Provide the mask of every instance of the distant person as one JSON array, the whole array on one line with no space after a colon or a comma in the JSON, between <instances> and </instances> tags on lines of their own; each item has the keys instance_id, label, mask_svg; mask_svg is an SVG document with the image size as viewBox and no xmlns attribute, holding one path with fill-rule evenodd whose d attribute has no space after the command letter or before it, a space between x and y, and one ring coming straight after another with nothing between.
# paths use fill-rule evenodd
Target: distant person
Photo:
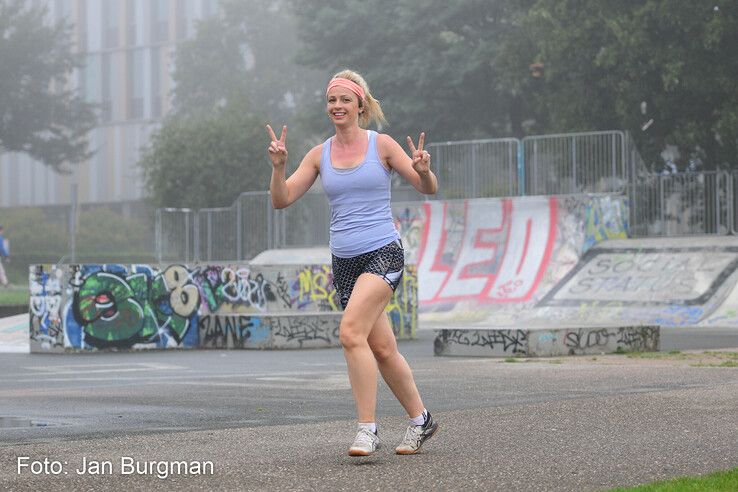
<instances>
[{"instance_id":1,"label":"distant person","mask_svg":"<svg viewBox=\"0 0 738 492\"><path fill-rule=\"evenodd\" d=\"M4 229L2 225L0 225L0 285L5 287L9 286L8 281L3 265L3 260L7 262L9 261L9 241L4 236Z\"/></svg>"},{"instance_id":2,"label":"distant person","mask_svg":"<svg viewBox=\"0 0 738 492\"><path fill-rule=\"evenodd\" d=\"M423 149L425 134L421 133L416 148L411 138L407 137L411 158L391 136L365 129L370 121L380 124L385 121L379 102L373 98L364 79L356 72L346 70L335 74L326 89L327 113L335 127L335 135L310 150L290 177L286 179L285 170L288 153L285 145L287 126L283 126L280 138L266 125L271 141L268 151L273 167L270 188L273 206L280 209L291 205L309 189L319 175L331 206L330 245L332 260L333 282L344 310L339 335L343 348L358 416L358 433L348 452L352 456L369 456L380 447L376 423L377 369L410 417L410 424L402 441L395 451L399 454L413 454L419 451L422 444L436 432L438 426L422 402L408 363L398 350L396 340L385 309L400 281L404 270L404 253L399 234L394 225L390 205L391 174L395 171L422 193L433 194L437 189L437 180L430 168L430 154Z\"/></svg>"}]
</instances>

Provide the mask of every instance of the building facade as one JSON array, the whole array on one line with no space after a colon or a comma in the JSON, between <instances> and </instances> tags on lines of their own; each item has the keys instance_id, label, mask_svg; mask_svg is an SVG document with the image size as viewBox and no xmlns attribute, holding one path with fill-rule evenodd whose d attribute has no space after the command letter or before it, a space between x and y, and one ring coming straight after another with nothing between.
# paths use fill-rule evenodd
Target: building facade
<instances>
[{"instance_id":1,"label":"building facade","mask_svg":"<svg viewBox=\"0 0 738 492\"><path fill-rule=\"evenodd\" d=\"M142 175L137 165L141 150L170 108L173 85L171 76L173 56L178 42L194 35L196 21L218 13L218 0L31 0L37 5L47 6L50 22L65 19L73 25L75 49L84 56L84 66L73 74L72 81L86 100L99 106L99 124L89 135L89 145L94 154L91 159L78 165L72 175L60 175L23 153L7 153L0 156L0 207L66 204L72 201L73 189L77 189L77 201L85 203L139 200L144 194Z\"/></svg>"}]
</instances>

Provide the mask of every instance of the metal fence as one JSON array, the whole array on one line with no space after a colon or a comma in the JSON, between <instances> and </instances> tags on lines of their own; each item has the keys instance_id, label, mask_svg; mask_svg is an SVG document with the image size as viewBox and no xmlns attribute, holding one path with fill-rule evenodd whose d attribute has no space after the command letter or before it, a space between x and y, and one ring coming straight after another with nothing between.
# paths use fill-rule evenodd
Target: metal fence
<instances>
[{"instance_id":1,"label":"metal fence","mask_svg":"<svg viewBox=\"0 0 738 492\"><path fill-rule=\"evenodd\" d=\"M738 171L732 171L729 177L729 184L730 194L728 212L728 222L730 225L730 231L733 235L738 234Z\"/></svg>"},{"instance_id":2,"label":"metal fence","mask_svg":"<svg viewBox=\"0 0 738 492\"><path fill-rule=\"evenodd\" d=\"M566 194L588 192L621 192L637 173L642 164L635 155L627 133L619 131L593 132L525 137L522 141L525 166L525 194L538 195Z\"/></svg>"},{"instance_id":3,"label":"metal fence","mask_svg":"<svg viewBox=\"0 0 738 492\"><path fill-rule=\"evenodd\" d=\"M4 237L10 241L12 260L4 265L11 284L22 285L28 281L28 266L32 264L53 264L66 262L103 263L117 262L130 263L150 263L155 261L155 234L154 220L155 210L143 201L47 205L43 206L0 208L0 222L4 227Z\"/></svg>"},{"instance_id":4,"label":"metal fence","mask_svg":"<svg viewBox=\"0 0 738 492\"><path fill-rule=\"evenodd\" d=\"M164 208L156 210L155 231L157 258L159 262L168 261L175 261L190 262L198 259L195 253L200 247L195 244L195 238L199 239L197 213L189 209Z\"/></svg>"},{"instance_id":5,"label":"metal fence","mask_svg":"<svg viewBox=\"0 0 738 492\"><path fill-rule=\"evenodd\" d=\"M738 175L734 173L713 171L708 172L642 176L629 187L629 196L631 215L630 235L636 237L692 235L699 234L723 234L735 233L735 211L736 201L734 184Z\"/></svg>"},{"instance_id":6,"label":"metal fence","mask_svg":"<svg viewBox=\"0 0 738 492\"><path fill-rule=\"evenodd\" d=\"M520 192L519 169L519 155L520 141L512 138L499 139L435 143L428 145L428 150L432 155L432 164L439 183L437 198L449 199L458 198L474 198L496 196L515 196Z\"/></svg>"},{"instance_id":7,"label":"metal fence","mask_svg":"<svg viewBox=\"0 0 738 492\"><path fill-rule=\"evenodd\" d=\"M504 139L435 143L428 146L439 183L439 193L433 197L422 195L403 182L393 180L392 203L434 199L473 198L533 194L549 195L579 193L622 193L628 195L630 206L630 233L632 237L735 233L738 229L738 195L738 173L712 172L659 175L647 172L643 162L627 132L609 131L527 137L521 140ZM242 193L230 208L191 210L158 209L156 217L157 256L161 261L210 261L249 260L265 249L327 245L330 214L328 202L323 192L314 188L292 206L282 210L272 209L268 192Z\"/></svg>"}]
</instances>

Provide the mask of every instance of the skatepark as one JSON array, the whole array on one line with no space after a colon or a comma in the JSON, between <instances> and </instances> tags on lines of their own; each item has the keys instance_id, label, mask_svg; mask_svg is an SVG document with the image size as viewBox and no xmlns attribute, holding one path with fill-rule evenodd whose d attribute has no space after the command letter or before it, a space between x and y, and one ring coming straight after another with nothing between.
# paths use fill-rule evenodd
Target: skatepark
<instances>
[{"instance_id":1,"label":"skatepark","mask_svg":"<svg viewBox=\"0 0 738 492\"><path fill-rule=\"evenodd\" d=\"M409 465L388 451L359 462L344 455L342 436L353 427L350 388L336 334L339 319L324 248L269 250L248 263L145 265L41 265L30 270L31 312L0 320L4 406L1 486L9 489L48 487L240 488L250 490L342 489L359 478L367 488L401 487L405 480L429 489L512 490L594 490L728 468L738 462L735 406L738 380L731 356L737 352L736 277L738 241L731 236L628 239L627 200L611 194L437 201L394 207L412 274L388 308L400 346L443 429ZM211 462L213 475L124 474L118 463L123 457L144 461ZM379 408L383 440L392 446L404 415L386 386L380 385ZM15 473L18 455L59 460L60 475ZM77 473L88 460L113 463L109 474ZM161 334L142 344L139 330ZM110 306L130 315L122 326ZM177 289L190 297L170 296Z\"/></svg>"}]
</instances>

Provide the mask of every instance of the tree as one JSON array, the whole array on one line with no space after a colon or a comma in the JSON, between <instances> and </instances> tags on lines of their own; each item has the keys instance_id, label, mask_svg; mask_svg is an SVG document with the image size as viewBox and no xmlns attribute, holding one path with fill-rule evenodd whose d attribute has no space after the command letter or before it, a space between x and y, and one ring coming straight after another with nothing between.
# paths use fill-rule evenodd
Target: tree
<instances>
[{"instance_id":1,"label":"tree","mask_svg":"<svg viewBox=\"0 0 738 492\"><path fill-rule=\"evenodd\" d=\"M25 152L59 172L66 172L65 162L73 164L84 160L90 155L87 148L86 134L94 125L96 119L91 105L84 102L68 85L68 77L79 64L79 58L72 53L70 28L65 22L50 26L44 24L46 9L27 5L22 0L0 0L0 108L0 151Z\"/></svg>"},{"instance_id":2,"label":"tree","mask_svg":"<svg viewBox=\"0 0 738 492\"><path fill-rule=\"evenodd\" d=\"M152 137L149 147L145 150L140 163L144 171L146 185L153 204L160 207L181 207L197 209L209 207L230 206L242 191L267 190L271 168L266 157L266 131L262 123L263 119L252 115L244 105L232 101L228 106L213 111L206 115L171 118Z\"/></svg>"},{"instance_id":3,"label":"tree","mask_svg":"<svg viewBox=\"0 0 738 492\"><path fill-rule=\"evenodd\" d=\"M621 1L539 0L521 19L517 36L508 40L506 69L540 110L539 130L550 133L595 130L625 129L632 133L646 161L652 163L661 162L660 154L668 146L678 146L682 151L677 163L683 170L691 159L704 159L706 167L735 166L738 146L738 60L734 54L738 31L738 7L731 0L682 2L678 0L649 0L637 3ZM540 77L534 78L525 66L534 63L541 67ZM525 61L514 66L511 53L523 54Z\"/></svg>"},{"instance_id":4,"label":"tree","mask_svg":"<svg viewBox=\"0 0 738 492\"><path fill-rule=\"evenodd\" d=\"M221 14L198 23L197 35L178 47L175 58L176 67L173 77L175 85L173 106L176 114L191 114L210 111L215 107L225 105L232 99L239 100L248 99L255 112L263 113L268 119L285 120L293 115L301 100L322 88L327 78L326 74L295 64L294 59L298 46L298 40L295 34L295 19L284 0L252 0L248 2L237 0L224 0L221 5Z\"/></svg>"},{"instance_id":5,"label":"tree","mask_svg":"<svg viewBox=\"0 0 738 492\"><path fill-rule=\"evenodd\" d=\"M405 136L425 130L432 141L516 135L521 134L526 102L515 92L501 83L505 75L498 69L498 60L502 53L503 42L517 27L513 21L532 1L491 0L461 0L453 2L442 0L293 0L292 4L298 18L299 36L303 43L300 60L309 66L327 69L331 73L346 67L356 69L365 76L373 93L383 104L389 123L387 131L403 142Z\"/></svg>"},{"instance_id":6,"label":"tree","mask_svg":"<svg viewBox=\"0 0 738 492\"><path fill-rule=\"evenodd\" d=\"M294 19L279 0L259 0L248 2L229 0L222 2L220 15L200 22L195 37L178 46L175 56L173 111L153 137L140 163L144 171L148 192L157 206L194 208L230 206L242 191L263 191L268 189L271 169L267 157L268 138L265 125L269 120L276 126L290 123L289 146L291 155L299 156L308 139L292 121L300 101L323 84L314 82L316 72L295 65L292 59L297 46L293 25ZM290 164L293 168L299 162L293 157Z\"/></svg>"}]
</instances>

